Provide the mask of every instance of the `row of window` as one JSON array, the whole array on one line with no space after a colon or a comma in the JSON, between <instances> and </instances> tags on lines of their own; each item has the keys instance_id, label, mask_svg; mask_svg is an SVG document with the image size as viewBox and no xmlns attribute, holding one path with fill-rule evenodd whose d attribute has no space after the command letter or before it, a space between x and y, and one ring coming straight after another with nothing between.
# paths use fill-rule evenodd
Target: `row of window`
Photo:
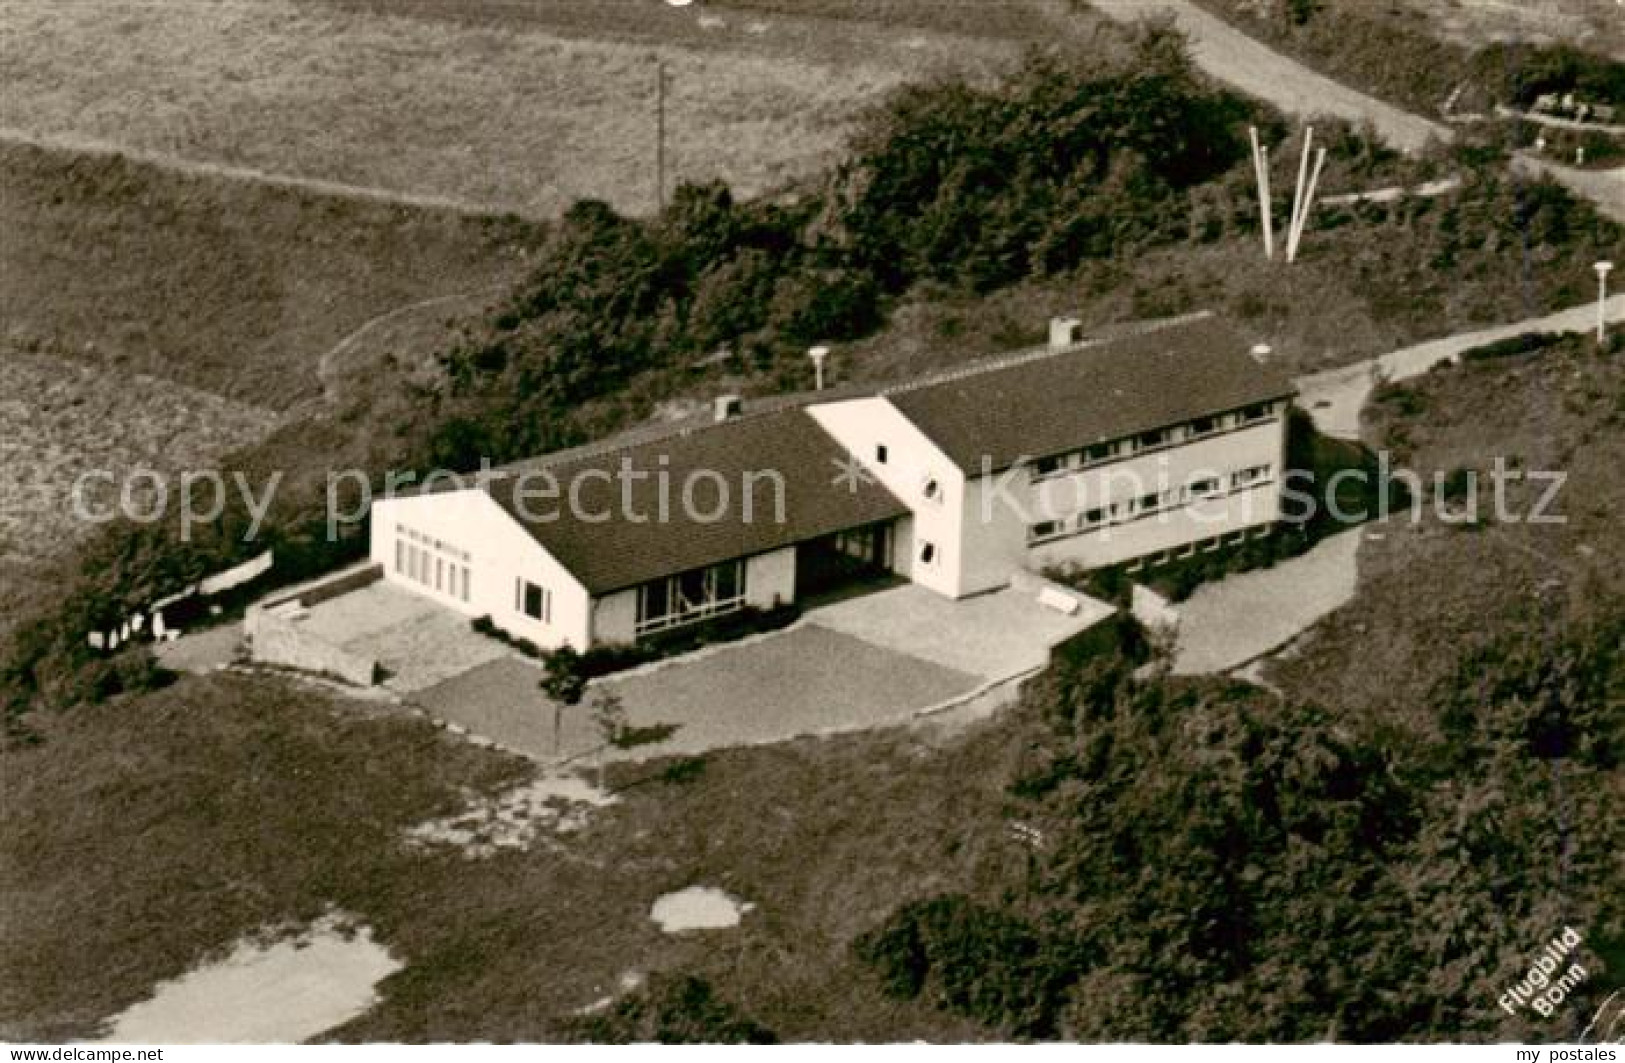
<instances>
[{"instance_id":1,"label":"row of window","mask_svg":"<svg viewBox=\"0 0 1625 1063\"><path fill-rule=\"evenodd\" d=\"M1249 530L1241 530L1185 544L1178 547L1166 549L1134 560L1125 566L1124 571L1134 573L1194 556L1198 553L1214 552L1226 546L1241 545L1247 538L1264 539L1271 534L1272 528L1266 525Z\"/></svg>"},{"instance_id":2,"label":"row of window","mask_svg":"<svg viewBox=\"0 0 1625 1063\"><path fill-rule=\"evenodd\" d=\"M438 539L398 522L396 526L397 537L402 538L450 556L464 563L472 561L470 553L442 540Z\"/></svg>"},{"instance_id":3,"label":"row of window","mask_svg":"<svg viewBox=\"0 0 1625 1063\"><path fill-rule=\"evenodd\" d=\"M1235 411L1203 417L1184 425L1156 429L1130 437L1102 442L1058 455L1037 459L1032 466L1034 479L1065 474L1096 465L1128 458L1142 452L1191 441L1268 420L1274 413L1274 404L1260 403Z\"/></svg>"},{"instance_id":4,"label":"row of window","mask_svg":"<svg viewBox=\"0 0 1625 1063\"><path fill-rule=\"evenodd\" d=\"M469 566L438 555L429 549L397 538L395 556L395 572L423 586L466 602L471 599L471 572Z\"/></svg>"},{"instance_id":5,"label":"row of window","mask_svg":"<svg viewBox=\"0 0 1625 1063\"><path fill-rule=\"evenodd\" d=\"M746 600L746 563L740 559L705 568L693 570L643 585L639 589L635 632L640 636L694 622L742 608Z\"/></svg>"},{"instance_id":6,"label":"row of window","mask_svg":"<svg viewBox=\"0 0 1625 1063\"><path fill-rule=\"evenodd\" d=\"M1090 509L1071 516L1033 523L1028 530L1029 543L1037 543L1091 531L1110 525L1137 519L1157 513L1252 488L1269 481L1274 475L1273 466L1261 465L1238 471L1225 478L1209 477L1193 481L1186 486Z\"/></svg>"}]
</instances>

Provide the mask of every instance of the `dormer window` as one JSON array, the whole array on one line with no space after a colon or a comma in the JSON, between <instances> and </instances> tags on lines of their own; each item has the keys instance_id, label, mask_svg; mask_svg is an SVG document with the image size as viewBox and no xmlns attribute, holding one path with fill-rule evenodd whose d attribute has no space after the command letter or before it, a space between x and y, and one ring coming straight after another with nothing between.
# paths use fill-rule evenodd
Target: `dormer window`
<instances>
[{"instance_id":1,"label":"dormer window","mask_svg":"<svg viewBox=\"0 0 1625 1063\"><path fill-rule=\"evenodd\" d=\"M884 465L888 463L889 453L887 445L883 444L877 444L875 448L875 460L877 464Z\"/></svg>"}]
</instances>

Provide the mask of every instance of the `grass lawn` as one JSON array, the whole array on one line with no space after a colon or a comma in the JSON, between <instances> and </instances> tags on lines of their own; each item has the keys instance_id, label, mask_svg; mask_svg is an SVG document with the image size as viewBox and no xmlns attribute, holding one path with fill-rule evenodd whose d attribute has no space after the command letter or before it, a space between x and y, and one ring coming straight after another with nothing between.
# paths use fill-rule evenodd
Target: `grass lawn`
<instances>
[{"instance_id":1,"label":"grass lawn","mask_svg":"<svg viewBox=\"0 0 1625 1063\"><path fill-rule=\"evenodd\" d=\"M609 993L626 972L684 971L704 976L728 999L787 1039L972 1038L975 1029L922 1007L889 1002L851 961L847 944L903 900L948 888L974 888L983 869L1020 857L1002 834L1003 737L995 727L950 740L904 730L711 754L675 783L645 764L611 769L622 798L581 832L480 861L402 844L407 827L461 808L460 791L491 794L517 782L525 769L512 757L460 743L416 720L375 716L366 709L281 680L218 676L44 721L44 745L0 754L5 817L0 827L0 1037L50 1040L92 1033L99 1022L258 927L313 919L329 904L356 915L407 967L381 984L382 1004L334 1035L354 1040L533 1040L552 1036L557 1018ZM694 884L716 885L758 905L739 930L668 937L647 919L650 904L662 893Z\"/></svg>"},{"instance_id":2,"label":"grass lawn","mask_svg":"<svg viewBox=\"0 0 1625 1063\"><path fill-rule=\"evenodd\" d=\"M759 22L762 28L698 22L699 14L648 3L560 4L337 3L264 0L251 4L152 3L61 4L40 0L12 0L1 7L0 126L36 133L86 137L173 156L472 202L546 218L581 197L606 199L625 211L646 212L654 206L655 59L668 63L668 171L677 178L725 178L740 196L756 195L818 170L834 156L856 111L913 75L995 61L1012 47L959 39L912 45L895 34L873 41L844 23Z\"/></svg>"}]
</instances>

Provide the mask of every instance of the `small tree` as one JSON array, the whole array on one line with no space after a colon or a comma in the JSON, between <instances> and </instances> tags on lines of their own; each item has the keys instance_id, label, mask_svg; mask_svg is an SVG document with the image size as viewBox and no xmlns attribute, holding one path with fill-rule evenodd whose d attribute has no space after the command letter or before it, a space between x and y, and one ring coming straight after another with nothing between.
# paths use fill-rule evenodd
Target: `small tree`
<instances>
[{"instance_id":1,"label":"small tree","mask_svg":"<svg viewBox=\"0 0 1625 1063\"><path fill-rule=\"evenodd\" d=\"M580 653L567 644L557 649L546 651L543 656L546 673L538 685L553 705L554 724L553 729L554 756L559 756L562 718L565 707L578 705L584 696L587 683Z\"/></svg>"},{"instance_id":2,"label":"small tree","mask_svg":"<svg viewBox=\"0 0 1625 1063\"><path fill-rule=\"evenodd\" d=\"M604 785L605 754L611 749L626 748L628 738L631 733L623 700L618 694L601 688L595 693L591 708L591 714L602 739L597 765L598 773L597 785L601 790Z\"/></svg>"}]
</instances>

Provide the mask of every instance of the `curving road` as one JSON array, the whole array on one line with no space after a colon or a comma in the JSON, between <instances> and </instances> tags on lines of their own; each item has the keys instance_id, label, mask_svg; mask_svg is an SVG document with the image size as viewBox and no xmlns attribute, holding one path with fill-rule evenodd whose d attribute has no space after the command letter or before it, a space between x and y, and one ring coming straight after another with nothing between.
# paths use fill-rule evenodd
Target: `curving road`
<instances>
[{"instance_id":1,"label":"curving road","mask_svg":"<svg viewBox=\"0 0 1625 1063\"><path fill-rule=\"evenodd\" d=\"M1089 0L1093 6L1112 19L1125 22L1168 15L1188 35L1195 60L1210 75L1300 118L1328 114L1357 123L1370 121L1385 140L1406 153L1417 153L1432 139L1449 142L1453 135L1449 127L1403 110L1330 79L1255 40L1228 23L1185 0ZM1517 158L1518 170L1526 174L1545 173L1596 205L1601 213L1625 224L1625 168L1608 171L1583 171L1560 166L1524 155Z\"/></svg>"},{"instance_id":2,"label":"curving road","mask_svg":"<svg viewBox=\"0 0 1625 1063\"><path fill-rule=\"evenodd\" d=\"M1361 412L1378 380L1399 381L1419 376L1440 363L1453 359L1466 350L1529 332L1585 332L1596 328L1597 304L1592 302L1556 313L1483 330L1457 334L1409 347L1344 367L1297 378L1298 405L1309 412L1318 429L1327 435L1348 439L1360 439ZM1616 325L1625 320L1625 294L1611 296L1604 310L1608 321Z\"/></svg>"},{"instance_id":3,"label":"curving road","mask_svg":"<svg viewBox=\"0 0 1625 1063\"><path fill-rule=\"evenodd\" d=\"M1304 116L1331 115L1357 124L1369 120L1386 140L1404 152L1417 153L1432 139L1449 142L1453 134L1447 126L1410 113L1338 83L1273 50L1219 18L1185 0L1090 0L1092 6L1116 21L1131 22L1152 17L1171 16L1190 41L1194 59L1207 73L1253 96L1271 103L1288 113Z\"/></svg>"}]
</instances>

